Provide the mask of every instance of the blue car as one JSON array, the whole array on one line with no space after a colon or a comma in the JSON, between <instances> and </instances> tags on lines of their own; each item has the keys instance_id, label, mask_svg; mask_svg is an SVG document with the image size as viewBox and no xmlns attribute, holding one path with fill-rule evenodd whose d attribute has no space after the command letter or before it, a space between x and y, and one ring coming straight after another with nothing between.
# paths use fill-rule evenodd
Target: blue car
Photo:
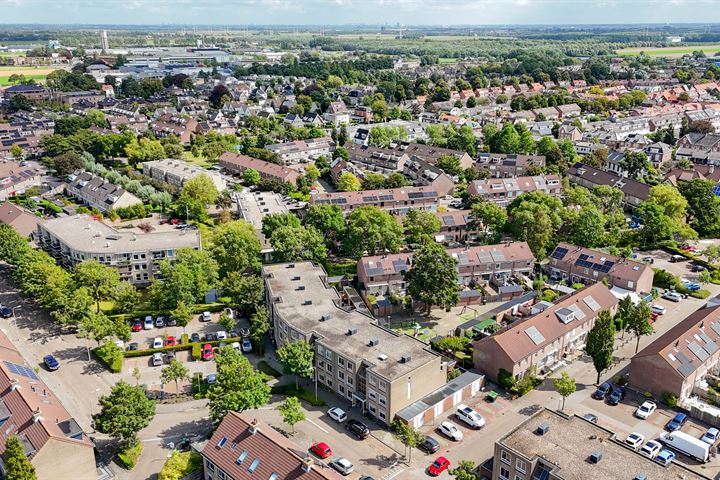
<instances>
[{"instance_id":1,"label":"blue car","mask_svg":"<svg viewBox=\"0 0 720 480\"><path fill-rule=\"evenodd\" d=\"M0 309L0 317L4 318L8 318L12 317L12 309L6 306L1 306Z\"/></svg>"},{"instance_id":2,"label":"blue car","mask_svg":"<svg viewBox=\"0 0 720 480\"><path fill-rule=\"evenodd\" d=\"M671 431L676 431L682 428L682 426L686 423L687 419L687 415L683 413L678 413L668 422L666 426L667 430Z\"/></svg>"},{"instance_id":3,"label":"blue car","mask_svg":"<svg viewBox=\"0 0 720 480\"><path fill-rule=\"evenodd\" d=\"M655 458L655 460L665 466L669 465L675 458L675 454L672 451L663 449L658 454Z\"/></svg>"},{"instance_id":4,"label":"blue car","mask_svg":"<svg viewBox=\"0 0 720 480\"><path fill-rule=\"evenodd\" d=\"M611 384L606 382L600 385L592 395L593 399L601 400L607 397L611 393L613 389Z\"/></svg>"},{"instance_id":5,"label":"blue car","mask_svg":"<svg viewBox=\"0 0 720 480\"><path fill-rule=\"evenodd\" d=\"M58 361L51 355L48 355L43 358L43 361L47 369L51 371L55 371L58 370L60 365Z\"/></svg>"}]
</instances>

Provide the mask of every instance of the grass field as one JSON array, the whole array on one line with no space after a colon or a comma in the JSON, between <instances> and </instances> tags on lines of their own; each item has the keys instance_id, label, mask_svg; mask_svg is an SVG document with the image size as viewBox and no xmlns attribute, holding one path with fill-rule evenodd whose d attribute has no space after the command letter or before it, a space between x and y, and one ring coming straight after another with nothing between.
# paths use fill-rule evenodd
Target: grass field
<instances>
[{"instance_id":1,"label":"grass field","mask_svg":"<svg viewBox=\"0 0 720 480\"><path fill-rule=\"evenodd\" d=\"M46 79L47 75L37 75L33 74L33 75L24 74L26 79L30 78L31 79L35 80L37 82L44 82ZM9 76L10 75L0 75L0 86L5 86L10 85Z\"/></svg>"},{"instance_id":2,"label":"grass field","mask_svg":"<svg viewBox=\"0 0 720 480\"><path fill-rule=\"evenodd\" d=\"M449 64L456 63L460 60L457 58L450 58L440 57L439 60L439 64Z\"/></svg>"},{"instance_id":3,"label":"grass field","mask_svg":"<svg viewBox=\"0 0 720 480\"><path fill-rule=\"evenodd\" d=\"M618 50L619 54L624 56L637 55L642 52L649 56L680 57L684 55L691 54L695 51L702 51L708 56L713 56L715 53L720 52L720 45L716 44L711 45L703 45L693 46L673 47L651 48L633 48Z\"/></svg>"},{"instance_id":4,"label":"grass field","mask_svg":"<svg viewBox=\"0 0 720 480\"><path fill-rule=\"evenodd\" d=\"M34 67L0 66L0 85L4 86L9 85L9 77L14 74L21 74L28 78L32 79L39 82L45 81L47 75L58 69L53 67Z\"/></svg>"}]
</instances>

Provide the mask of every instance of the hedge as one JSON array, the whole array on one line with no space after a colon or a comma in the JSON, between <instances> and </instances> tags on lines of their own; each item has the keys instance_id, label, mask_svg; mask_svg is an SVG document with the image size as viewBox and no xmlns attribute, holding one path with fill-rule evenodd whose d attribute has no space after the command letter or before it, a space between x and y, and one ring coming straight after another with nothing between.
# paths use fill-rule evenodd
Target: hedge
<instances>
[{"instance_id":1,"label":"hedge","mask_svg":"<svg viewBox=\"0 0 720 480\"><path fill-rule=\"evenodd\" d=\"M138 442L133 447L127 448L123 450L117 454L117 463L123 468L127 470L131 470L136 464L142 452L142 443Z\"/></svg>"},{"instance_id":2,"label":"hedge","mask_svg":"<svg viewBox=\"0 0 720 480\"><path fill-rule=\"evenodd\" d=\"M105 354L106 351L101 347L97 347L91 350L91 351L95 357L113 373L118 373L122 372L123 366L123 362L124 358L121 350L119 356L113 358L109 357Z\"/></svg>"},{"instance_id":3,"label":"hedge","mask_svg":"<svg viewBox=\"0 0 720 480\"><path fill-rule=\"evenodd\" d=\"M140 310L132 312L110 315L109 318L122 318L123 320L127 320L135 318L143 318L147 316L154 316L152 317L162 316L169 317L172 310ZM190 310L194 314L200 314L205 311L215 312L222 311L224 308L229 307L229 304L220 302L209 304L197 304L192 306Z\"/></svg>"},{"instance_id":4,"label":"hedge","mask_svg":"<svg viewBox=\"0 0 720 480\"><path fill-rule=\"evenodd\" d=\"M158 480L180 480L193 473L202 469L202 457L199 453L192 451L184 452L174 451L170 456L159 473Z\"/></svg>"}]
</instances>

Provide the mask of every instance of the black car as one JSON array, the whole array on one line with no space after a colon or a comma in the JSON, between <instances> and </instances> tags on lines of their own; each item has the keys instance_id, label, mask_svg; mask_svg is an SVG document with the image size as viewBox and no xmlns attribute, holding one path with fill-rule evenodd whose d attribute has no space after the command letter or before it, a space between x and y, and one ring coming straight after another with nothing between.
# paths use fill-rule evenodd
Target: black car
<instances>
[{"instance_id":1,"label":"black car","mask_svg":"<svg viewBox=\"0 0 720 480\"><path fill-rule=\"evenodd\" d=\"M592 398L599 400L601 400L605 398L612 393L613 390L612 385L606 382L600 385L592 395Z\"/></svg>"},{"instance_id":2,"label":"black car","mask_svg":"<svg viewBox=\"0 0 720 480\"><path fill-rule=\"evenodd\" d=\"M201 340L199 333L195 332L196 333L192 333L190 337L190 342L197 343L199 343Z\"/></svg>"},{"instance_id":3,"label":"black car","mask_svg":"<svg viewBox=\"0 0 720 480\"><path fill-rule=\"evenodd\" d=\"M691 267L691 271L694 272L701 272L705 270L705 268L701 265L695 264Z\"/></svg>"},{"instance_id":4,"label":"black car","mask_svg":"<svg viewBox=\"0 0 720 480\"><path fill-rule=\"evenodd\" d=\"M598 418L596 415L588 413L589 414L585 414L581 417L588 421L592 423L597 424L598 420Z\"/></svg>"},{"instance_id":5,"label":"black car","mask_svg":"<svg viewBox=\"0 0 720 480\"><path fill-rule=\"evenodd\" d=\"M430 454L437 452L440 448L440 444L433 438L429 436L426 436L423 442L417 446L418 448Z\"/></svg>"},{"instance_id":6,"label":"black car","mask_svg":"<svg viewBox=\"0 0 720 480\"><path fill-rule=\"evenodd\" d=\"M625 387L618 386L613 389L611 394L607 398L607 403L610 405L617 405L620 401L626 397L626 391Z\"/></svg>"},{"instance_id":7,"label":"black car","mask_svg":"<svg viewBox=\"0 0 720 480\"><path fill-rule=\"evenodd\" d=\"M345 422L345 429L352 433L359 439L364 439L368 437L370 432L367 426L363 423L357 420L350 419Z\"/></svg>"},{"instance_id":8,"label":"black car","mask_svg":"<svg viewBox=\"0 0 720 480\"><path fill-rule=\"evenodd\" d=\"M209 333L205 335L205 341L215 341L216 339L215 334L213 333Z\"/></svg>"},{"instance_id":9,"label":"black car","mask_svg":"<svg viewBox=\"0 0 720 480\"><path fill-rule=\"evenodd\" d=\"M0 317L4 318L8 318L12 317L12 309L6 306L1 306L0 309Z\"/></svg>"},{"instance_id":10,"label":"black car","mask_svg":"<svg viewBox=\"0 0 720 480\"><path fill-rule=\"evenodd\" d=\"M129 351L138 350L139 346L138 343L134 342L132 343L127 344L127 350Z\"/></svg>"}]
</instances>

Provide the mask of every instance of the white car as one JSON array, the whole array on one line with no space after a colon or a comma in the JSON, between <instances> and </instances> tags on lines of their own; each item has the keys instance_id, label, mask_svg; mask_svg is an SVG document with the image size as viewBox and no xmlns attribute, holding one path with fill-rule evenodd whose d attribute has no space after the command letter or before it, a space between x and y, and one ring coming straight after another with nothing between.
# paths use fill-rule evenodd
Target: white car
<instances>
[{"instance_id":1,"label":"white car","mask_svg":"<svg viewBox=\"0 0 720 480\"><path fill-rule=\"evenodd\" d=\"M354 471L354 467L352 463L347 459L343 457L339 457L334 459L330 464L334 469L344 476L346 476Z\"/></svg>"},{"instance_id":2,"label":"white car","mask_svg":"<svg viewBox=\"0 0 720 480\"><path fill-rule=\"evenodd\" d=\"M327 414L333 419L339 423L344 423L347 419L347 415L343 410L338 407L333 407L328 410Z\"/></svg>"},{"instance_id":3,"label":"white car","mask_svg":"<svg viewBox=\"0 0 720 480\"><path fill-rule=\"evenodd\" d=\"M226 332L224 331L218 331L216 334L216 339L219 341L226 340L228 337Z\"/></svg>"},{"instance_id":4,"label":"white car","mask_svg":"<svg viewBox=\"0 0 720 480\"><path fill-rule=\"evenodd\" d=\"M651 440L641 447L640 454L648 457L649 458L654 459L662 449L662 445L658 442L653 440Z\"/></svg>"},{"instance_id":5,"label":"white car","mask_svg":"<svg viewBox=\"0 0 720 480\"><path fill-rule=\"evenodd\" d=\"M223 311L229 318L234 319L234 313L232 309L228 307L227 307L223 309Z\"/></svg>"},{"instance_id":6,"label":"white car","mask_svg":"<svg viewBox=\"0 0 720 480\"><path fill-rule=\"evenodd\" d=\"M201 321L206 322L212 321L211 320L211 315L210 311L205 311L202 313L202 317Z\"/></svg>"},{"instance_id":7,"label":"white car","mask_svg":"<svg viewBox=\"0 0 720 480\"><path fill-rule=\"evenodd\" d=\"M636 450L643 444L644 440L644 436L638 433L633 432L625 439L625 444L631 447Z\"/></svg>"},{"instance_id":8,"label":"white car","mask_svg":"<svg viewBox=\"0 0 720 480\"><path fill-rule=\"evenodd\" d=\"M163 358L161 353L154 353L152 357L152 365L155 366L159 366L163 365Z\"/></svg>"},{"instance_id":9,"label":"white car","mask_svg":"<svg viewBox=\"0 0 720 480\"><path fill-rule=\"evenodd\" d=\"M163 348L164 344L164 342L162 338L160 337L155 337L152 344L152 348L156 349L157 348Z\"/></svg>"},{"instance_id":10,"label":"white car","mask_svg":"<svg viewBox=\"0 0 720 480\"><path fill-rule=\"evenodd\" d=\"M714 445L720 436L720 431L716 428L712 427L707 430L701 438L702 441L710 445Z\"/></svg>"},{"instance_id":11,"label":"white car","mask_svg":"<svg viewBox=\"0 0 720 480\"><path fill-rule=\"evenodd\" d=\"M463 438L463 433L458 428L458 427L451 423L446 421L441 423L438 427L438 431L449 438L456 441L461 441Z\"/></svg>"},{"instance_id":12,"label":"white car","mask_svg":"<svg viewBox=\"0 0 720 480\"><path fill-rule=\"evenodd\" d=\"M463 404L459 404L457 408L456 414L457 418L471 427L477 429L479 429L485 426L485 421L483 417L477 412L471 408Z\"/></svg>"},{"instance_id":13,"label":"white car","mask_svg":"<svg viewBox=\"0 0 720 480\"><path fill-rule=\"evenodd\" d=\"M663 315L666 313L666 309L664 306L657 304L653 304L650 309L653 313L657 313L659 315Z\"/></svg>"},{"instance_id":14,"label":"white car","mask_svg":"<svg viewBox=\"0 0 720 480\"><path fill-rule=\"evenodd\" d=\"M651 414L656 410L657 406L654 402L650 401L646 401L638 407L635 412L635 416L642 419L648 419Z\"/></svg>"}]
</instances>

